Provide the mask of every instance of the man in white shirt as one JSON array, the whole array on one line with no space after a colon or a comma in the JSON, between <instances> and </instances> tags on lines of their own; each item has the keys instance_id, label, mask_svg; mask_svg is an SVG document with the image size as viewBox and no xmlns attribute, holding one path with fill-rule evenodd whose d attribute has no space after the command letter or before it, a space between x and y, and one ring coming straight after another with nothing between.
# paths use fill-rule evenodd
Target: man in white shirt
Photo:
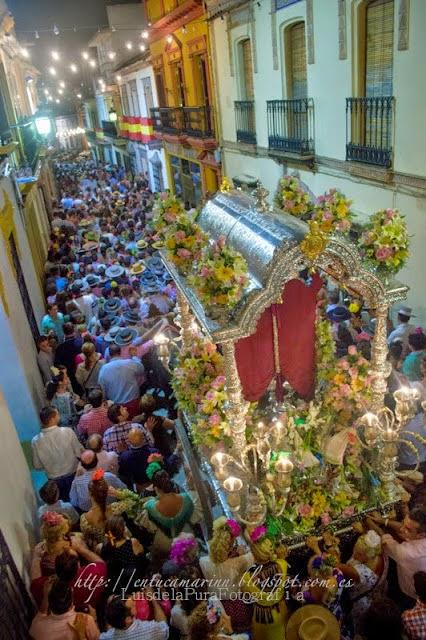
<instances>
[{"instance_id":1,"label":"man in white shirt","mask_svg":"<svg viewBox=\"0 0 426 640\"><path fill-rule=\"evenodd\" d=\"M35 469L44 470L49 479L55 480L59 489L59 498L68 502L70 489L78 463L78 458L83 448L72 429L68 427L58 427L59 413L55 407L44 407L39 414L42 425L41 432L32 439L32 447L33 465Z\"/></svg>"},{"instance_id":2,"label":"man in white shirt","mask_svg":"<svg viewBox=\"0 0 426 640\"><path fill-rule=\"evenodd\" d=\"M412 508L409 515L405 517L402 528L399 531L399 536L405 538L403 542L399 543L389 534L382 535L382 542L385 552L396 562L397 568L399 587L404 594L415 601L416 597L413 576L418 571L426 571L426 514L423 508L421 506Z\"/></svg>"},{"instance_id":3,"label":"man in white shirt","mask_svg":"<svg viewBox=\"0 0 426 640\"><path fill-rule=\"evenodd\" d=\"M91 293L84 294L82 288L82 284L78 282L74 282L71 288L72 292L76 296L74 300L75 303L85 318L86 327L88 326L93 317L97 317L98 307L98 300L95 294Z\"/></svg>"},{"instance_id":4,"label":"man in white shirt","mask_svg":"<svg viewBox=\"0 0 426 640\"><path fill-rule=\"evenodd\" d=\"M404 306L405 307L401 307L398 313L398 324L396 328L389 334L388 339L388 346L393 342L398 341L402 342L403 346L403 356L408 354L408 338L410 334L414 331L415 327L414 325L409 323L411 317L415 317L412 313L412 309Z\"/></svg>"},{"instance_id":5,"label":"man in white shirt","mask_svg":"<svg viewBox=\"0 0 426 640\"><path fill-rule=\"evenodd\" d=\"M121 596L115 596L108 603L106 609L106 619L111 628L100 636L101 640L113 640L116 638L123 640L167 640L169 636L169 628L167 623L167 619L158 601L154 598L152 589L146 587L145 595L152 606L154 616L154 620L140 620L135 618L135 601L131 599L123 600Z\"/></svg>"}]
</instances>

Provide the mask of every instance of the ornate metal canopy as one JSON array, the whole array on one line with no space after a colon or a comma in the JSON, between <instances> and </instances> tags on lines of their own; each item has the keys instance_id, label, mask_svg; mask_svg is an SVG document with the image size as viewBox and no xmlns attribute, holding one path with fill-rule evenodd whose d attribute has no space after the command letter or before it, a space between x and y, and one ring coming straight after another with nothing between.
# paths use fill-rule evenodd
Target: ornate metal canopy
<instances>
[{"instance_id":1,"label":"ornate metal canopy","mask_svg":"<svg viewBox=\"0 0 426 640\"><path fill-rule=\"evenodd\" d=\"M254 199L248 194L238 191L228 193L218 193L204 207L197 222L213 240L224 234L227 243L242 254L248 263L250 281L245 295L226 321L216 321L208 318L195 293L162 252L163 259L178 287L187 300L194 314L215 343L234 341L252 334L263 311L278 299L286 282L299 276L302 271L313 266L298 247L308 231L308 224L274 208L270 213L260 213L256 210ZM366 304L372 308L391 304L406 297L407 287L394 280L389 281L365 264L355 244L341 235L330 236L326 249L313 265L329 274L344 287L363 298Z\"/></svg>"}]
</instances>

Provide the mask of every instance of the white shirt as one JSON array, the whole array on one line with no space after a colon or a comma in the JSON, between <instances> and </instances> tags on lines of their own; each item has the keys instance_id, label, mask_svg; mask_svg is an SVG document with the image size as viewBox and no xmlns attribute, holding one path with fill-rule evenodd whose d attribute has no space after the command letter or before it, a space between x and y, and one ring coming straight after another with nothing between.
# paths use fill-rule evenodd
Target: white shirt
<instances>
[{"instance_id":1,"label":"white shirt","mask_svg":"<svg viewBox=\"0 0 426 640\"><path fill-rule=\"evenodd\" d=\"M421 539L399 543L394 540L387 540L388 555L395 561L397 565L398 581L400 589L407 595L415 600L416 596L413 578L415 572L422 571L426 571L426 537Z\"/></svg>"},{"instance_id":2,"label":"white shirt","mask_svg":"<svg viewBox=\"0 0 426 640\"><path fill-rule=\"evenodd\" d=\"M388 345L397 340L402 342L404 350L408 350L408 338L410 334L414 331L415 327L414 325L407 323L401 323L388 335Z\"/></svg>"},{"instance_id":3,"label":"white shirt","mask_svg":"<svg viewBox=\"0 0 426 640\"><path fill-rule=\"evenodd\" d=\"M163 621L159 622L155 621L143 621L135 619L131 625L126 630L110 629L100 635L101 640L167 640L169 635L169 628L167 622Z\"/></svg>"},{"instance_id":4,"label":"white shirt","mask_svg":"<svg viewBox=\"0 0 426 640\"><path fill-rule=\"evenodd\" d=\"M94 294L89 294L78 297L74 301L78 307L85 318L86 325L88 325L92 318L96 316L97 312L98 300Z\"/></svg>"},{"instance_id":5,"label":"white shirt","mask_svg":"<svg viewBox=\"0 0 426 640\"><path fill-rule=\"evenodd\" d=\"M73 430L68 427L62 427L55 426L47 428L43 428L40 433L32 439L32 446L33 464L35 469L43 469L46 473L49 479L54 479L62 476L69 475L75 472L78 464L77 456L83 451L83 447L78 440Z\"/></svg>"},{"instance_id":6,"label":"white shirt","mask_svg":"<svg viewBox=\"0 0 426 640\"><path fill-rule=\"evenodd\" d=\"M229 558L222 563L216 564L211 560L210 556L204 556L199 558L199 565L204 576L210 583L209 588L209 592L216 595L220 600L225 600L230 598L232 593L238 593L240 590L239 585L242 576L254 563L253 553L249 552L239 556Z\"/></svg>"}]
</instances>

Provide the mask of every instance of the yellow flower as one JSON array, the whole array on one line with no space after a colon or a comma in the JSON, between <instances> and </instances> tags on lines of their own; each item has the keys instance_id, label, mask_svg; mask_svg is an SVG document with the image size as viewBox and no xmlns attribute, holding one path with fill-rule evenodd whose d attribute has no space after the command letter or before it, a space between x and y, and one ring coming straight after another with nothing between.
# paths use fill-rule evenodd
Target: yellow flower
<instances>
[{"instance_id":1,"label":"yellow flower","mask_svg":"<svg viewBox=\"0 0 426 640\"><path fill-rule=\"evenodd\" d=\"M345 376L344 375L339 373L334 376L333 381L336 385L344 384L345 380Z\"/></svg>"},{"instance_id":2,"label":"yellow flower","mask_svg":"<svg viewBox=\"0 0 426 640\"><path fill-rule=\"evenodd\" d=\"M231 278L233 274L233 270L229 267L226 267L221 265L215 268L215 274L218 280L222 282L226 282L227 281Z\"/></svg>"},{"instance_id":3,"label":"yellow flower","mask_svg":"<svg viewBox=\"0 0 426 640\"><path fill-rule=\"evenodd\" d=\"M332 221L333 220L325 220L321 222L320 226L320 230L325 233L329 233L332 229L333 224Z\"/></svg>"},{"instance_id":4,"label":"yellow flower","mask_svg":"<svg viewBox=\"0 0 426 640\"><path fill-rule=\"evenodd\" d=\"M347 213L348 213L348 209L347 205L342 202L336 207L336 212L339 218L341 219L345 217L346 217Z\"/></svg>"},{"instance_id":5,"label":"yellow flower","mask_svg":"<svg viewBox=\"0 0 426 640\"><path fill-rule=\"evenodd\" d=\"M358 392L363 390L364 389L364 385L362 381L358 378L356 378L352 380L351 385L353 391Z\"/></svg>"},{"instance_id":6,"label":"yellow flower","mask_svg":"<svg viewBox=\"0 0 426 640\"><path fill-rule=\"evenodd\" d=\"M174 239L175 238L168 238L166 242L166 248L170 250L174 250L176 247L176 243Z\"/></svg>"},{"instance_id":7,"label":"yellow flower","mask_svg":"<svg viewBox=\"0 0 426 640\"><path fill-rule=\"evenodd\" d=\"M218 304L227 304L228 302L228 295L226 294L221 294L216 297L216 299Z\"/></svg>"}]
</instances>

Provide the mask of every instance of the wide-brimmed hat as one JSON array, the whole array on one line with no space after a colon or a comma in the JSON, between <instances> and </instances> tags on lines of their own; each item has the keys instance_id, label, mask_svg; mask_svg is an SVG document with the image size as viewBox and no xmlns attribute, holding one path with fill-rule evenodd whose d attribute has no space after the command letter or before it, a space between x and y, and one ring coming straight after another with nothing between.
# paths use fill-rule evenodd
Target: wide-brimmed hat
<instances>
[{"instance_id":1,"label":"wide-brimmed hat","mask_svg":"<svg viewBox=\"0 0 426 640\"><path fill-rule=\"evenodd\" d=\"M107 315L116 315L117 313L121 308L121 303L119 298L115 297L114 298L108 299L104 302L103 308Z\"/></svg>"},{"instance_id":2,"label":"wide-brimmed hat","mask_svg":"<svg viewBox=\"0 0 426 640\"><path fill-rule=\"evenodd\" d=\"M133 275L141 275L146 269L145 265L141 262L136 262L130 269L130 274Z\"/></svg>"},{"instance_id":3,"label":"wide-brimmed hat","mask_svg":"<svg viewBox=\"0 0 426 640\"><path fill-rule=\"evenodd\" d=\"M120 330L120 327L117 325L111 327L104 337L105 341L110 342L114 342L115 338Z\"/></svg>"},{"instance_id":4,"label":"wide-brimmed hat","mask_svg":"<svg viewBox=\"0 0 426 640\"><path fill-rule=\"evenodd\" d=\"M83 219L79 221L78 226L81 227L87 227L91 225L92 225L92 221L91 221L87 219Z\"/></svg>"},{"instance_id":5,"label":"wide-brimmed hat","mask_svg":"<svg viewBox=\"0 0 426 640\"><path fill-rule=\"evenodd\" d=\"M124 327L119 330L115 337L114 342L119 346L126 346L130 345L134 341L138 334L136 330L128 327Z\"/></svg>"},{"instance_id":6,"label":"wide-brimmed hat","mask_svg":"<svg viewBox=\"0 0 426 640\"><path fill-rule=\"evenodd\" d=\"M337 306L331 310L327 314L328 318L334 322L342 322L350 319L351 315L350 311L344 306Z\"/></svg>"},{"instance_id":7,"label":"wide-brimmed hat","mask_svg":"<svg viewBox=\"0 0 426 640\"><path fill-rule=\"evenodd\" d=\"M148 245L148 243L143 239L141 239L136 242L137 249L145 249Z\"/></svg>"},{"instance_id":8,"label":"wide-brimmed hat","mask_svg":"<svg viewBox=\"0 0 426 640\"><path fill-rule=\"evenodd\" d=\"M97 286L100 282L100 277L94 274L88 274L84 279L87 284L89 287L93 287Z\"/></svg>"},{"instance_id":9,"label":"wide-brimmed hat","mask_svg":"<svg viewBox=\"0 0 426 640\"><path fill-rule=\"evenodd\" d=\"M411 308L407 306L403 306L399 308L398 313L399 314L405 316L409 318L412 317L416 317L413 313Z\"/></svg>"},{"instance_id":10,"label":"wide-brimmed hat","mask_svg":"<svg viewBox=\"0 0 426 640\"><path fill-rule=\"evenodd\" d=\"M72 283L71 288L71 292L74 294L81 293L88 290L89 287L87 283L84 279L77 279Z\"/></svg>"},{"instance_id":11,"label":"wide-brimmed hat","mask_svg":"<svg viewBox=\"0 0 426 640\"><path fill-rule=\"evenodd\" d=\"M131 325L134 324L138 324L141 320L140 316L137 310L133 309L128 309L123 315L123 320L127 323Z\"/></svg>"},{"instance_id":12,"label":"wide-brimmed hat","mask_svg":"<svg viewBox=\"0 0 426 640\"><path fill-rule=\"evenodd\" d=\"M287 625L286 634L287 640L340 640L340 628L337 620L333 614L326 608L320 605L304 605L291 616Z\"/></svg>"},{"instance_id":13,"label":"wide-brimmed hat","mask_svg":"<svg viewBox=\"0 0 426 640\"><path fill-rule=\"evenodd\" d=\"M99 243L95 241L89 241L85 243L84 243L82 247L83 251L86 252L90 252L99 248Z\"/></svg>"},{"instance_id":14,"label":"wide-brimmed hat","mask_svg":"<svg viewBox=\"0 0 426 640\"><path fill-rule=\"evenodd\" d=\"M111 279L115 279L120 277L124 275L125 271L124 267L121 267L123 266L116 264L118 265L113 265L107 268L105 273L107 277Z\"/></svg>"}]
</instances>

